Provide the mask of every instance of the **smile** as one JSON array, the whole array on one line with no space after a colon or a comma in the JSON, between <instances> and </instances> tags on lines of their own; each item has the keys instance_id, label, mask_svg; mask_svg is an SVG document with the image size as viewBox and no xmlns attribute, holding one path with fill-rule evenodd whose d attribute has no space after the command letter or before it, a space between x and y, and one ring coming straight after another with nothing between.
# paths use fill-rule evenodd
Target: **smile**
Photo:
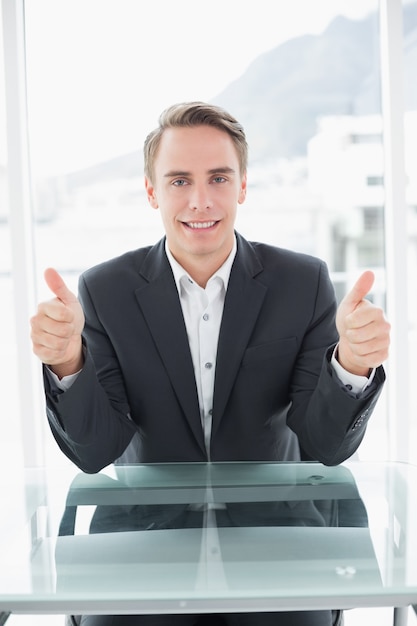
<instances>
[{"instance_id":1,"label":"smile","mask_svg":"<svg viewBox=\"0 0 417 626\"><path fill-rule=\"evenodd\" d=\"M189 228L194 229L207 229L213 227L216 223L216 221L210 221L208 222L187 222L186 224Z\"/></svg>"}]
</instances>

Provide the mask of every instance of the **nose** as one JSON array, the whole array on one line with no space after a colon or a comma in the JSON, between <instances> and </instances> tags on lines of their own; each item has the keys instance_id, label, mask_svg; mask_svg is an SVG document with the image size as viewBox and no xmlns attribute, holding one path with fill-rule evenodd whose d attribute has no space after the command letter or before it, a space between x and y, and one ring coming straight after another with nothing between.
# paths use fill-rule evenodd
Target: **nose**
<instances>
[{"instance_id":1,"label":"nose","mask_svg":"<svg viewBox=\"0 0 417 626\"><path fill-rule=\"evenodd\" d=\"M208 185L202 184L192 184L191 191L189 199L189 205L191 209L195 211L200 210L204 211L211 208L213 205L210 192Z\"/></svg>"}]
</instances>

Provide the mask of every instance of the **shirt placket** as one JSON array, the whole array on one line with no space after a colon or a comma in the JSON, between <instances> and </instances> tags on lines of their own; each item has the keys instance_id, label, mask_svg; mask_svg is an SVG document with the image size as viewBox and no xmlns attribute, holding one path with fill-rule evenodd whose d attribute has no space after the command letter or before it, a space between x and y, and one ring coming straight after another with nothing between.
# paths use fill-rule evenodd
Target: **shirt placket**
<instances>
[{"instance_id":1,"label":"shirt placket","mask_svg":"<svg viewBox=\"0 0 417 626\"><path fill-rule=\"evenodd\" d=\"M216 357L218 334L218 324L216 324L214 303L219 294L221 286L219 279L215 279L206 286L206 306L202 312L199 322L200 369L202 401L202 415L205 444L209 460L210 460L210 440L212 424L212 407L214 388L214 381L216 365Z\"/></svg>"}]
</instances>

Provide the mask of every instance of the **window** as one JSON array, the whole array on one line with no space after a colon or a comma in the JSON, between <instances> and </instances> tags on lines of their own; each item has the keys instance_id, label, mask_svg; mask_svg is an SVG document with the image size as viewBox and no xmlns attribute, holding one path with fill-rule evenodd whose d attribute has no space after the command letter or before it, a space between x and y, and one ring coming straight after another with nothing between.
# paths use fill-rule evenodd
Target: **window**
<instances>
[{"instance_id":1,"label":"window","mask_svg":"<svg viewBox=\"0 0 417 626\"><path fill-rule=\"evenodd\" d=\"M355 144L379 144L383 142L383 138L381 133L376 133L372 134L368 133L361 134L351 134L351 142Z\"/></svg>"},{"instance_id":2,"label":"window","mask_svg":"<svg viewBox=\"0 0 417 626\"><path fill-rule=\"evenodd\" d=\"M363 207L364 221L364 231L369 233L378 232L380 233L383 229L383 207Z\"/></svg>"},{"instance_id":3,"label":"window","mask_svg":"<svg viewBox=\"0 0 417 626\"><path fill-rule=\"evenodd\" d=\"M383 186L384 182L384 180L383 176L377 175L373 176L368 176L366 182L367 186Z\"/></svg>"},{"instance_id":4,"label":"window","mask_svg":"<svg viewBox=\"0 0 417 626\"><path fill-rule=\"evenodd\" d=\"M134 1L33 0L25 3L29 136L32 179L35 242L35 270L39 300L49 296L42 279L43 268L52 265L61 271L70 288L76 290L78 275L87 267L132 248L151 243L163 235L159 217L147 204L143 190L141 148L146 133L155 126L158 113L174 101L196 99L209 100L225 106L242 121L247 131L251 152L248 201L239 209L237 228L246 236L321 256L329 265L339 298L364 268L372 267L378 276L371 298L378 303L385 303L384 165L381 139L385 136L380 104L379 17L377 0L323 3L323 14L307 0L292 3L293 11L262 0L256 12L247 10L236 1L212 3L210 12L197 15L190 0L173 3L157 0L147 6ZM386 406L382 399L361 452L366 458L388 457ZM413 172L409 165L409 205L416 205ZM407 9L407 33L411 33L415 5ZM412 152L407 163L416 163Z\"/></svg>"}]
</instances>

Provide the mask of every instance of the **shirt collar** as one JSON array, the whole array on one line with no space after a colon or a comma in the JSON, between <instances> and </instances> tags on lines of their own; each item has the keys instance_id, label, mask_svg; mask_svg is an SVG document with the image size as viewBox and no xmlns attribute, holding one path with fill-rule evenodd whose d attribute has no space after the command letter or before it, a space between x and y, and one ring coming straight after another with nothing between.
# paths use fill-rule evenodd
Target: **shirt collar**
<instances>
[{"instance_id":1,"label":"shirt collar","mask_svg":"<svg viewBox=\"0 0 417 626\"><path fill-rule=\"evenodd\" d=\"M210 281L217 277L222 280L225 291L227 288L234 259L236 255L237 247L236 236L234 236L232 249L228 257L219 269L210 277ZM176 260L169 249L167 241L165 239L165 249L169 262L171 266L177 288L179 294L181 294L181 280L185 277L190 281L194 282L187 272L185 270Z\"/></svg>"}]
</instances>

